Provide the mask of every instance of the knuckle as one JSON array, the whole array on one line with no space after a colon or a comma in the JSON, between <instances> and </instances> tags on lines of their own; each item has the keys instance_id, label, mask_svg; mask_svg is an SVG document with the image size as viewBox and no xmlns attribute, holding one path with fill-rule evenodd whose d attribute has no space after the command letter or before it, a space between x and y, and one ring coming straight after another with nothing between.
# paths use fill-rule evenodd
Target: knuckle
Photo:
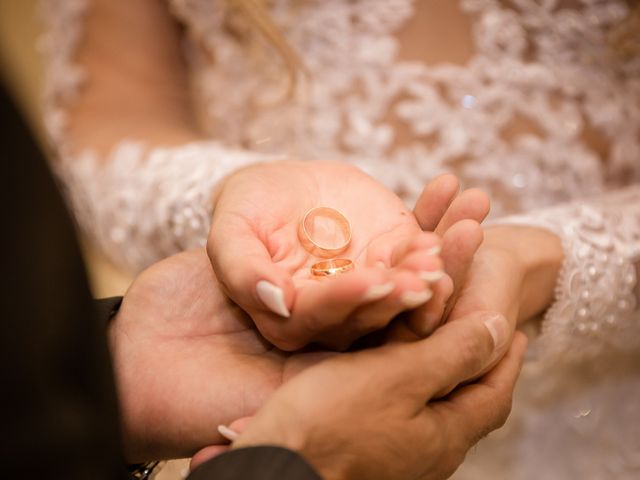
<instances>
[{"instance_id":1,"label":"knuckle","mask_svg":"<svg viewBox=\"0 0 640 480\"><path fill-rule=\"evenodd\" d=\"M507 421L511 413L513 404L512 397L510 393L499 405L498 410L496 416L495 429L503 427Z\"/></svg>"},{"instance_id":2,"label":"knuckle","mask_svg":"<svg viewBox=\"0 0 640 480\"><path fill-rule=\"evenodd\" d=\"M501 428L505 425L510 415L512 403L506 400L496 402L492 410L487 416L489 420L482 426L470 435L469 442L471 446L476 444L481 440L492 432Z\"/></svg>"}]
</instances>

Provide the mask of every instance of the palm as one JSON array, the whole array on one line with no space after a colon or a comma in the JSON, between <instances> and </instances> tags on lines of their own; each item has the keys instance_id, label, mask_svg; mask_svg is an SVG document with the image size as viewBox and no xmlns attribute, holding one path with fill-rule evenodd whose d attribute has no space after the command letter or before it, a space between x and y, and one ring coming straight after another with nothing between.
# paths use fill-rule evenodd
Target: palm
<instances>
[{"instance_id":1,"label":"palm","mask_svg":"<svg viewBox=\"0 0 640 480\"><path fill-rule=\"evenodd\" d=\"M118 380L121 391L127 437L133 439L129 448L135 456L145 457L150 449L156 455L169 456L188 455L200 446L221 442L216 430L217 424L226 424L237 418L253 414L270 394L289 376L323 357L322 353L283 354L272 347L257 333L250 319L221 293L205 251L199 250L176 255L155 265L146 271L134 282L112 327L112 334Z\"/></svg>"},{"instance_id":2,"label":"palm","mask_svg":"<svg viewBox=\"0 0 640 480\"><path fill-rule=\"evenodd\" d=\"M247 169L229 178L217 201L208 248L218 277L231 298L248 312L262 333L274 343L281 346L284 337L289 341L308 335L295 348L321 336L322 330L316 323L326 322L345 333L344 325L359 322L341 322L350 317L370 317L356 311L366 303L360 300L369 287L392 281L396 287L384 308L377 304L376 312L388 312L385 318L365 327L360 334L383 326L407 306L401 306L400 299L405 292L423 292L427 286L418 277L419 272L439 269L441 265L424 253L438 242L435 236L423 233L413 215L395 194L356 168L337 162L282 162ZM353 261L356 267L354 274L335 278L328 282L319 282L310 275L310 266L319 260L301 246L298 236L299 223L307 211L318 206L327 206L340 211L351 223L352 239L349 249L339 255ZM256 305L252 296L256 281L266 278L283 289L292 309L292 324L314 323L287 331L282 327L283 321ZM348 331L347 336L351 341L357 334Z\"/></svg>"},{"instance_id":3,"label":"palm","mask_svg":"<svg viewBox=\"0 0 640 480\"><path fill-rule=\"evenodd\" d=\"M301 164L284 164L279 168L270 167L256 170L240 179L235 194L242 197L231 201L233 207L225 210L225 215L231 215L251 226L264 242L272 256L274 263L282 267L301 282L309 278L309 265L319 260L307 252L301 245L297 236L299 224L306 211L321 205L332 207L342 212L350 221L353 233L353 241L344 255L361 267L372 266L374 261L381 260L389 264L391 251L387 241L389 237L418 233L420 229L414 217L395 194L373 179L359 170L342 163L328 162L305 162Z\"/></svg>"}]
</instances>

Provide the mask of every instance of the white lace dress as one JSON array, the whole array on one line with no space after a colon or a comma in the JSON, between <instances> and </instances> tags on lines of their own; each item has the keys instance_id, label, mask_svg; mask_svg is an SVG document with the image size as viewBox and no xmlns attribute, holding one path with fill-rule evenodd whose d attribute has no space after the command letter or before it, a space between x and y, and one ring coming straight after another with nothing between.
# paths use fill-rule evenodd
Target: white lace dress
<instances>
[{"instance_id":1,"label":"white lace dress","mask_svg":"<svg viewBox=\"0 0 640 480\"><path fill-rule=\"evenodd\" d=\"M630 13L623 0L455 0L471 20L475 53L462 64L428 64L402 58L396 33L412 18L420 2L408 0L274 0L270 12L292 46L302 54L310 79L301 78L291 100L277 102L286 88L279 55L265 45L258 54L247 54L219 0L171 0L169 9L185 24L194 43L187 48L194 93L212 140L169 149L128 140L115 147L109 162L98 163L95 154L70 155L65 140L66 110L82 82L90 82L74 62L74 47L82 36L82 16L88 0L44 1L48 29L42 43L49 56L46 123L60 154L59 170L67 185L81 223L115 260L135 270L179 250L205 243L210 215L209 195L217 180L240 166L282 155L303 159L336 158L356 164L412 202L428 179L446 170L458 174L466 184L485 188L493 195L493 220L549 227L562 238L567 257L558 282L556 302L546 314L538 339L533 343L516 396L514 412L506 427L480 443L456 475L460 479L630 480L640 478L640 313L637 306L636 267L640 261L640 57L622 58L610 46L604 33ZM506 134L514 122L528 125L520 132ZM595 134L606 147L597 149L589 139ZM215 65L203 51L215 52Z\"/></svg>"}]
</instances>

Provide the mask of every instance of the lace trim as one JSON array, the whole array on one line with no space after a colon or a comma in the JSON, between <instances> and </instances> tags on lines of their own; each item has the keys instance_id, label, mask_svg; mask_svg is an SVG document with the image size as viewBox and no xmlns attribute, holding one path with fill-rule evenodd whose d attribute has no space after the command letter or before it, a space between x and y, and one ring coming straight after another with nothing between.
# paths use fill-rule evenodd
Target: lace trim
<instances>
[{"instance_id":1,"label":"lace trim","mask_svg":"<svg viewBox=\"0 0 640 480\"><path fill-rule=\"evenodd\" d=\"M587 202L580 202L535 213L503 219L498 223L520 224L547 228L561 237L565 252L565 258L556 288L556 300L546 313L540 338L540 344L546 353L561 354L563 359L578 360L600 356L608 350L630 351L639 346L640 313L637 309L638 298L635 291L637 283L636 267L640 262L640 186L636 186Z\"/></svg>"},{"instance_id":2,"label":"lace trim","mask_svg":"<svg viewBox=\"0 0 640 480\"><path fill-rule=\"evenodd\" d=\"M69 189L69 194L76 216L101 248L117 263L136 273L156 261L181 251L205 245L209 230L212 213L212 193L217 183L230 172L248 165L276 158L226 148L215 142L196 142L176 148L149 148L142 143L132 141L119 143L106 162L90 152L60 163L59 170Z\"/></svg>"}]
</instances>

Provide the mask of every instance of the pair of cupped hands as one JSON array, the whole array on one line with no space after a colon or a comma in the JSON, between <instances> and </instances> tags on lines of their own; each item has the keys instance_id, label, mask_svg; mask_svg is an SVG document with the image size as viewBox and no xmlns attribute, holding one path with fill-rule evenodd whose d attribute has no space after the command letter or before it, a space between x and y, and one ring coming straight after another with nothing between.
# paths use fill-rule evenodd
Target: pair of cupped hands
<instances>
[{"instance_id":1,"label":"pair of cupped hands","mask_svg":"<svg viewBox=\"0 0 640 480\"><path fill-rule=\"evenodd\" d=\"M482 436L504 423L527 340L514 333L517 308L512 278L498 285L487 280L514 261L507 249L484 245L481 224L489 210L489 198L479 190L460 191L456 177L447 174L428 183L412 212L394 193L356 168L343 163L282 161L245 168L228 177L214 194L214 214L207 248L178 254L149 267L133 282L109 331L121 401L126 455L130 461L196 455L195 464L230 447L216 428L225 424L239 435L232 447L273 443L300 451L327 478L444 478L458 466L467 450ZM303 249L297 234L303 213L317 206L329 206L342 212L350 221L354 239L343 256L354 261L355 270L334 278L312 279L308 267L319 260Z\"/></svg>"}]
</instances>

